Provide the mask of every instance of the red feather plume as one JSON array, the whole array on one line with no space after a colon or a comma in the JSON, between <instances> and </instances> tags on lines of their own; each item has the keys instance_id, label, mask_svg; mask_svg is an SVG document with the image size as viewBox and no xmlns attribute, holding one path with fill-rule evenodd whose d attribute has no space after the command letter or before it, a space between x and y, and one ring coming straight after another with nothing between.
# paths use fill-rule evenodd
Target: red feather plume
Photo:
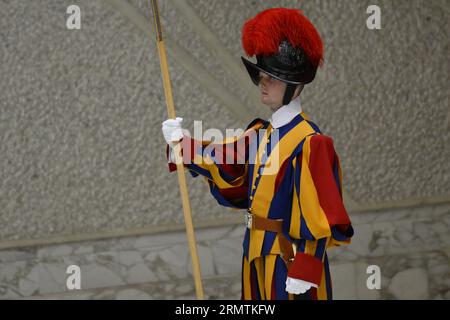
<instances>
[{"instance_id":1,"label":"red feather plume","mask_svg":"<svg viewBox=\"0 0 450 320\"><path fill-rule=\"evenodd\" d=\"M248 56L259 55L271 55L278 52L278 48L281 41L286 38L294 46L301 46L305 53L315 68L323 63L324 48L322 40L317 30L300 9L274 8L262 11L253 18L248 20L244 25L242 29L242 42L244 50Z\"/></svg>"}]
</instances>

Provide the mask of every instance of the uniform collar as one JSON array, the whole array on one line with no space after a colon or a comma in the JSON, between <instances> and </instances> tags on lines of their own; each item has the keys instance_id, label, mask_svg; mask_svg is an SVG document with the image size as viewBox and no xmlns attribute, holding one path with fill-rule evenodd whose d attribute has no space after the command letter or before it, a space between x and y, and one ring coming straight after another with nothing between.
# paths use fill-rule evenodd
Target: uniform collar
<instances>
[{"instance_id":1,"label":"uniform collar","mask_svg":"<svg viewBox=\"0 0 450 320\"><path fill-rule=\"evenodd\" d=\"M296 116L303 111L302 110L300 99L300 95L294 99L288 104L281 107L275 112L274 112L269 120L273 128L279 128L287 124Z\"/></svg>"}]
</instances>

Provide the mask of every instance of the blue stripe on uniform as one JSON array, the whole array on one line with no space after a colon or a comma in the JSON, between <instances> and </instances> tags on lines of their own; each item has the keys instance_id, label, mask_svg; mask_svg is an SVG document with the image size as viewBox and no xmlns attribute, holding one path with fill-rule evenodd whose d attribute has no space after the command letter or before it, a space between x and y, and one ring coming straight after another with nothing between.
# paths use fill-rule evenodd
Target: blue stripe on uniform
<instances>
[{"instance_id":1,"label":"blue stripe on uniform","mask_svg":"<svg viewBox=\"0 0 450 320\"><path fill-rule=\"evenodd\" d=\"M323 260L323 256L325 252L326 246L327 238L321 238L317 240L316 245L315 257L318 259Z\"/></svg>"},{"instance_id":2,"label":"blue stripe on uniform","mask_svg":"<svg viewBox=\"0 0 450 320\"><path fill-rule=\"evenodd\" d=\"M332 300L332 285L330 272L327 254L325 252L324 263L325 281L327 296L327 300Z\"/></svg>"},{"instance_id":3,"label":"blue stripe on uniform","mask_svg":"<svg viewBox=\"0 0 450 320\"><path fill-rule=\"evenodd\" d=\"M288 300L289 297L286 288L287 270L285 262L283 261L281 257L277 255L276 258L275 266L274 270L273 279L275 282L275 289L276 295L275 299L278 300Z\"/></svg>"},{"instance_id":4,"label":"blue stripe on uniform","mask_svg":"<svg viewBox=\"0 0 450 320\"><path fill-rule=\"evenodd\" d=\"M199 166L195 164L191 163L186 165L189 169L195 171L195 172L212 180L212 177L209 171L205 169L204 169Z\"/></svg>"},{"instance_id":5,"label":"blue stripe on uniform","mask_svg":"<svg viewBox=\"0 0 450 320\"><path fill-rule=\"evenodd\" d=\"M333 170L334 176L336 183L337 186L340 194L342 195L342 191L341 191L339 175L338 168L338 163L336 159L335 158Z\"/></svg>"}]
</instances>

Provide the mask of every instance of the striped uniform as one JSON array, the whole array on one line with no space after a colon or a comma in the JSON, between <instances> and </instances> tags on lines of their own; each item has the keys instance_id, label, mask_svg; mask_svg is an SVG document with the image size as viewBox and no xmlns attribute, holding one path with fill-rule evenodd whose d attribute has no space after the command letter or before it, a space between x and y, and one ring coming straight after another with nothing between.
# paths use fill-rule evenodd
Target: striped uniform
<instances>
[{"instance_id":1,"label":"striped uniform","mask_svg":"<svg viewBox=\"0 0 450 320\"><path fill-rule=\"evenodd\" d=\"M182 147L185 166L194 177L201 175L206 179L211 193L220 205L236 209L246 209L253 214L265 218L283 220L283 233L292 244L296 253L295 258L288 269L282 257L277 233L273 232L246 228L243 244L242 273L242 299L332 299L332 290L329 265L326 252L327 248L349 243L354 231L343 203L342 192L342 175L339 159L334 149L333 140L321 132L305 113L301 112L287 124L275 130L268 121L256 119L250 123L243 135L219 142L199 141L183 136ZM304 294L294 295L285 291L287 276L316 284L318 288L313 287ZM176 164L169 162L169 171L176 171Z\"/></svg>"}]
</instances>

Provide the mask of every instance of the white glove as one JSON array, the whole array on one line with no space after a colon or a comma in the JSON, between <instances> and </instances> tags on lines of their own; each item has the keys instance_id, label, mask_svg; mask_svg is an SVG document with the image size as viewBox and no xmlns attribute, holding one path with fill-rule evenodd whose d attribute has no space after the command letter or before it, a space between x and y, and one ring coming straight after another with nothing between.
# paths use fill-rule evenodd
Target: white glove
<instances>
[{"instance_id":1,"label":"white glove","mask_svg":"<svg viewBox=\"0 0 450 320\"><path fill-rule=\"evenodd\" d=\"M292 277L287 277L286 284L286 290L288 293L295 294L302 294L304 293L312 287L318 288L316 287L319 287L315 284L299 279L291 278Z\"/></svg>"},{"instance_id":2,"label":"white glove","mask_svg":"<svg viewBox=\"0 0 450 320\"><path fill-rule=\"evenodd\" d=\"M176 143L177 142L182 139L183 135L182 128L182 121L183 119L179 117L175 118L177 119L168 119L163 122L162 123L162 131L165 139L167 143L171 147L173 147Z\"/></svg>"}]
</instances>

